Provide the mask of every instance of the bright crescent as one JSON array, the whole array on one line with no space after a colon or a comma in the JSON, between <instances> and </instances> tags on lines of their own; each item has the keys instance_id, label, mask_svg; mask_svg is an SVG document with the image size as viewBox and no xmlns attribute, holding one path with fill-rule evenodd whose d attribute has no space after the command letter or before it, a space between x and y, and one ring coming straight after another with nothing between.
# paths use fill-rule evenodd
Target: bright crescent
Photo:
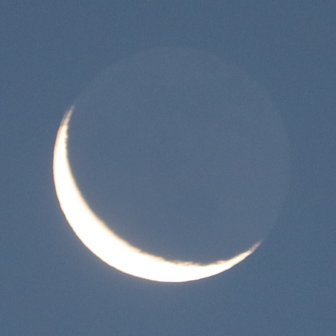
<instances>
[{"instance_id":1,"label":"bright crescent","mask_svg":"<svg viewBox=\"0 0 336 336\"><path fill-rule=\"evenodd\" d=\"M53 171L55 187L60 206L69 224L83 244L95 255L106 263L122 272L138 277L154 281L167 282L183 282L196 280L212 276L227 270L242 261L255 251L260 244L260 241L247 250L227 260L220 260L216 262L207 264L199 264L191 262L168 260L161 257L147 253L132 245L128 242L124 240L111 230L93 211L89 206L82 195L73 175L69 161L67 148L69 123L75 107L71 107L64 117L58 130L54 149L53 166Z\"/></svg>"}]
</instances>

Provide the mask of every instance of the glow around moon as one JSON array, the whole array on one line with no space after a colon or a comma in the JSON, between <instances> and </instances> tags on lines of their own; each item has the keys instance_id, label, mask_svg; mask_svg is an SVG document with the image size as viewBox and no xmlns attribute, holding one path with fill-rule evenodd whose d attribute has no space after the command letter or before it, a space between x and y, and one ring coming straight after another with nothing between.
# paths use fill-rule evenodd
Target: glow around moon
<instances>
[{"instance_id":1,"label":"glow around moon","mask_svg":"<svg viewBox=\"0 0 336 336\"><path fill-rule=\"evenodd\" d=\"M53 169L55 187L60 206L69 224L83 244L95 255L106 263L122 272L138 277L150 280L164 282L183 282L201 279L215 275L230 269L253 253L260 243L255 244L249 249L227 260L220 260L216 262L208 264L200 264L184 261L167 260L161 257L147 253L132 245L114 233L93 211L87 203L80 191L72 172L69 160L67 147L69 122L75 107L71 107L64 117L58 131L54 148Z\"/></svg>"}]
</instances>

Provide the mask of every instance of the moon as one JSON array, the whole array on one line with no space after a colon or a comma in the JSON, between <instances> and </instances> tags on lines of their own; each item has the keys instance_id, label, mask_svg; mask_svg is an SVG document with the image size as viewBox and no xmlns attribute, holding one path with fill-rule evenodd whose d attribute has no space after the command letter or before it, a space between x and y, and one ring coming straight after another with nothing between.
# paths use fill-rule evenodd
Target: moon
<instances>
[{"instance_id":1,"label":"moon","mask_svg":"<svg viewBox=\"0 0 336 336\"><path fill-rule=\"evenodd\" d=\"M124 273L137 277L149 280L163 282L185 282L210 277L230 269L245 259L255 251L261 242L255 244L247 250L227 260L219 260L215 262L206 264L200 264L188 261L168 260L160 256L147 253L136 247L120 237L101 219L97 216L83 197L72 172L67 148L69 123L75 107L73 105L66 113L61 123L57 133L54 149L53 160L53 175L56 192L60 206L70 226L81 241L90 251L107 264Z\"/></svg>"}]
</instances>

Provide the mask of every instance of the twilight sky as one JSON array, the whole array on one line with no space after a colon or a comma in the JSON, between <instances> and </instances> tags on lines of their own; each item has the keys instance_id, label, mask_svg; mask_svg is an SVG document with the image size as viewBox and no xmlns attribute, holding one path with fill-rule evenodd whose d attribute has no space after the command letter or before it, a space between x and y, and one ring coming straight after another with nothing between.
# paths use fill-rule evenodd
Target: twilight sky
<instances>
[{"instance_id":1,"label":"twilight sky","mask_svg":"<svg viewBox=\"0 0 336 336\"><path fill-rule=\"evenodd\" d=\"M1 335L259 335L333 335L335 331L335 266L331 259L335 254L335 121L335 32L336 5L331 1L262 1L255 3L244 1L100 1L61 1L1 2L0 7L0 122L1 186L0 331ZM229 255L261 237L266 239L259 249L247 260L226 273L193 283L175 284L154 283L125 275L107 266L88 251L71 231L59 207L52 180L52 152L57 129L65 111L74 102L78 103L78 114L74 115L70 148L76 175L92 206L122 235L142 248L168 257L209 261ZM91 84L101 73L106 74L106 80ZM222 237L228 237L225 246Z\"/></svg>"}]
</instances>

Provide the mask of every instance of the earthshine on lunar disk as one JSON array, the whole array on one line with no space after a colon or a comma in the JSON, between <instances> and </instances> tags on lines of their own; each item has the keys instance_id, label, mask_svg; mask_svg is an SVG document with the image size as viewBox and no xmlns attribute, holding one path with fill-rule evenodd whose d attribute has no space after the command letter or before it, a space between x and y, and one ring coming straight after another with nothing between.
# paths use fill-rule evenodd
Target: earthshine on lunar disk
<instances>
[{"instance_id":1,"label":"earthshine on lunar disk","mask_svg":"<svg viewBox=\"0 0 336 336\"><path fill-rule=\"evenodd\" d=\"M153 281L168 282L183 282L196 280L212 276L228 270L252 254L260 244L260 242L255 244L247 250L227 260L221 260L207 264L198 264L193 262L172 260L168 260L158 256L147 253L132 245L112 231L93 211L87 203L80 191L72 172L69 160L67 147L69 122L75 107L71 107L64 117L57 134L54 150L53 165L53 171L55 187L60 206L69 224L83 244L94 254L106 263L122 272L138 277Z\"/></svg>"}]
</instances>

